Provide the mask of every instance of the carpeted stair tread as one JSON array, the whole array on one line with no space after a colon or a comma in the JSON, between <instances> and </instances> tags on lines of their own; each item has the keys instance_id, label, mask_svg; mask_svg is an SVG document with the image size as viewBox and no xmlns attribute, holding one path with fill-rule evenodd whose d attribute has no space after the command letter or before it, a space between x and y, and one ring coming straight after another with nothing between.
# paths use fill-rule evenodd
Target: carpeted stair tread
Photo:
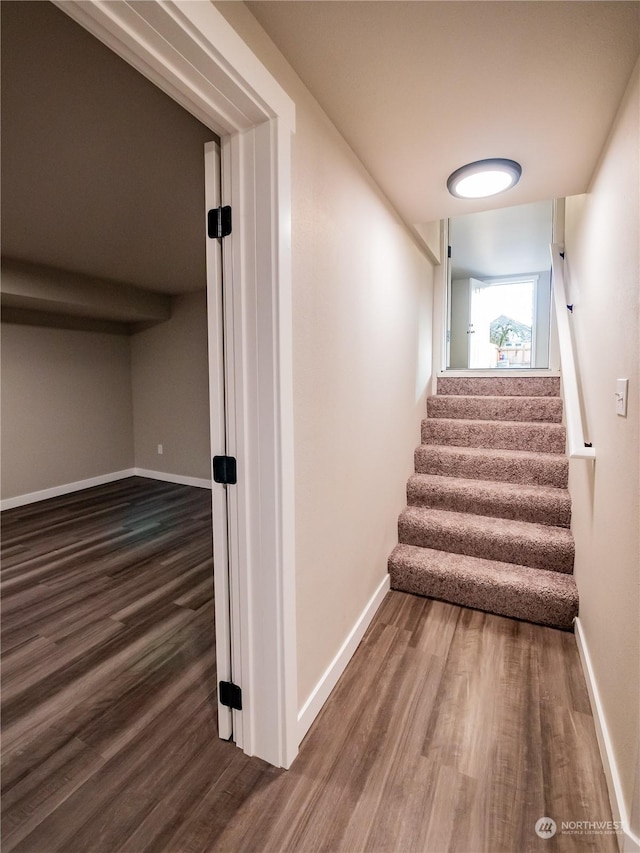
<instances>
[{"instance_id":1,"label":"carpeted stair tread","mask_svg":"<svg viewBox=\"0 0 640 853\"><path fill-rule=\"evenodd\" d=\"M421 473L475 479L528 484L553 487L563 489L567 487L568 477L568 461L565 455L538 453L528 451L433 444L421 444L415 451L415 471Z\"/></svg>"},{"instance_id":2,"label":"carpeted stair tread","mask_svg":"<svg viewBox=\"0 0 640 853\"><path fill-rule=\"evenodd\" d=\"M400 543L473 556L553 571L571 573L573 569L574 553L574 541L569 529L515 520L440 510L414 506L407 506L400 515L398 525Z\"/></svg>"},{"instance_id":3,"label":"carpeted stair tread","mask_svg":"<svg viewBox=\"0 0 640 853\"><path fill-rule=\"evenodd\" d=\"M394 549L389 559L389 568L392 588L502 615L562 629L570 630L578 610L578 595L574 578L570 575L501 562L402 544Z\"/></svg>"},{"instance_id":4,"label":"carpeted stair tread","mask_svg":"<svg viewBox=\"0 0 640 853\"><path fill-rule=\"evenodd\" d=\"M564 425L553 423L526 423L509 421L466 420L442 418L428 418L422 421L422 443L430 444L479 447L563 454L566 446L566 431Z\"/></svg>"},{"instance_id":5,"label":"carpeted stair tread","mask_svg":"<svg viewBox=\"0 0 640 853\"><path fill-rule=\"evenodd\" d=\"M552 526L569 527L571 519L571 500L567 490L552 487L519 484L425 474L414 474L407 483L408 505L524 521Z\"/></svg>"},{"instance_id":6,"label":"carpeted stair tread","mask_svg":"<svg viewBox=\"0 0 640 853\"><path fill-rule=\"evenodd\" d=\"M562 400L557 397L493 396L467 396L455 395L447 396L438 394L427 399L427 413L429 418L442 418L470 420L562 423Z\"/></svg>"},{"instance_id":7,"label":"carpeted stair tread","mask_svg":"<svg viewBox=\"0 0 640 853\"><path fill-rule=\"evenodd\" d=\"M448 395L526 396L545 397L560 397L560 377L529 377L523 376L517 377L494 376L490 377L438 377L437 382L437 394Z\"/></svg>"},{"instance_id":8,"label":"carpeted stair tread","mask_svg":"<svg viewBox=\"0 0 640 853\"><path fill-rule=\"evenodd\" d=\"M388 560L393 588L503 615L570 630L578 610L578 592L572 576L575 550L570 524L571 502L567 489L569 464L565 453L566 431L562 423L562 403L559 377L533 377L514 375L439 377L437 395L427 400L427 417L422 423L422 444L415 451L415 474L407 481L407 506L398 519L399 544Z\"/></svg>"}]
</instances>

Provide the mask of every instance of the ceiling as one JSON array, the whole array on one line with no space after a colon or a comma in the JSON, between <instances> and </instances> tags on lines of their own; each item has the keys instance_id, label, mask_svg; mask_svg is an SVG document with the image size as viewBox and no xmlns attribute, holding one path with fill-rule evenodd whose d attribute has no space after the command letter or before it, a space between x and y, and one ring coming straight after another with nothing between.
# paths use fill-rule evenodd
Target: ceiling
<instances>
[{"instance_id":1,"label":"ceiling","mask_svg":"<svg viewBox=\"0 0 640 853\"><path fill-rule=\"evenodd\" d=\"M471 2L339 2L258 0L246 4L305 83L408 224L414 225L478 210L522 204L585 192L640 50L640 2L493 2L486 0ZM488 157L506 157L519 161L524 172L517 188L488 202L453 199L446 190L447 175L463 164Z\"/></svg>"},{"instance_id":2,"label":"ceiling","mask_svg":"<svg viewBox=\"0 0 640 853\"><path fill-rule=\"evenodd\" d=\"M549 246L552 241L552 202L546 201L455 217L450 220L449 239L451 250L453 278L484 278L515 275L544 271L550 268Z\"/></svg>"},{"instance_id":3,"label":"ceiling","mask_svg":"<svg viewBox=\"0 0 640 853\"><path fill-rule=\"evenodd\" d=\"M213 133L50 2L1 2L2 24L2 256L124 283L168 295L205 288L204 142L216 138Z\"/></svg>"},{"instance_id":4,"label":"ceiling","mask_svg":"<svg viewBox=\"0 0 640 853\"><path fill-rule=\"evenodd\" d=\"M247 4L336 124L407 223L413 225L477 210L526 203L585 191L639 49L638 3L600 2L363 2L261 2ZM2 255L171 295L205 287L203 225L203 144L215 135L51 3L2 0ZM524 175L515 190L490 202L456 201L445 191L446 176L460 164L487 156L507 156L521 161Z\"/></svg>"}]
</instances>

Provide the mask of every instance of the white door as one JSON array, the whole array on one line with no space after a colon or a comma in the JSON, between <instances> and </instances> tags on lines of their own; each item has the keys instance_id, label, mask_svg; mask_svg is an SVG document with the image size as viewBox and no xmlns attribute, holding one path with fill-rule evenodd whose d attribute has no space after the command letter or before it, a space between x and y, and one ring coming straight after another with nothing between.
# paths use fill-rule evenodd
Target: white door
<instances>
[{"instance_id":1,"label":"white door","mask_svg":"<svg viewBox=\"0 0 640 853\"><path fill-rule=\"evenodd\" d=\"M221 192L221 163L220 146L216 141L205 144L205 222L207 293L209 381L211 459L215 455L227 455L225 372L224 297L222 267L222 248L220 239L210 239L206 234L207 211L220 206ZM232 682L230 607L227 487L214 482L212 478L213 545L217 681ZM218 725L220 738L229 739L233 734L232 710L220 704L218 696Z\"/></svg>"},{"instance_id":2,"label":"white door","mask_svg":"<svg viewBox=\"0 0 640 853\"><path fill-rule=\"evenodd\" d=\"M488 369L496 366L490 339L491 307L488 301L487 296L489 289L485 283L473 278L469 278L469 316L468 339L468 367L474 369Z\"/></svg>"},{"instance_id":3,"label":"white door","mask_svg":"<svg viewBox=\"0 0 640 853\"><path fill-rule=\"evenodd\" d=\"M468 355L469 341L469 316L470 306L469 283L468 279L451 280L450 291L450 335L448 368L457 369L467 369L469 365Z\"/></svg>"}]
</instances>

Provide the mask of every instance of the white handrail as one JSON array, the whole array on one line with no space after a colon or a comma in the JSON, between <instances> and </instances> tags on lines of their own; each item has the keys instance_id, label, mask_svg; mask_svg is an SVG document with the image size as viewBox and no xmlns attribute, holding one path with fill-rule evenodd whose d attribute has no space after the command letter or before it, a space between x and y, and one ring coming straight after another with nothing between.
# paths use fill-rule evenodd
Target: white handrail
<instances>
[{"instance_id":1,"label":"white handrail","mask_svg":"<svg viewBox=\"0 0 640 853\"><path fill-rule=\"evenodd\" d=\"M553 289L558 335L567 433L568 456L578 458L595 459L595 449L590 445L586 445L585 441L574 353L569 320L569 308L566 297L563 256L560 245L554 243L550 246Z\"/></svg>"}]
</instances>

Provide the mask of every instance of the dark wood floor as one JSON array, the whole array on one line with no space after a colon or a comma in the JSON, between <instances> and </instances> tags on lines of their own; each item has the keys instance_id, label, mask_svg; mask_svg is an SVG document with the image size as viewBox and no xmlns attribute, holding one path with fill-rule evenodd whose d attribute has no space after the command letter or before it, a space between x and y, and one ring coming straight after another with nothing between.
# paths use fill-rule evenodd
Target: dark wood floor
<instances>
[{"instance_id":1,"label":"dark wood floor","mask_svg":"<svg viewBox=\"0 0 640 853\"><path fill-rule=\"evenodd\" d=\"M256 851L380 851L428 853L524 853L528 851L615 851L614 836L558 834L542 840L533 832L536 819L547 815L559 822L611 819L586 691L572 635L398 593L389 594L345 674L303 744L292 769L284 773L217 739L209 492L134 478L7 512L3 516L2 682L3 686L3 850L35 853Z\"/></svg>"}]
</instances>

